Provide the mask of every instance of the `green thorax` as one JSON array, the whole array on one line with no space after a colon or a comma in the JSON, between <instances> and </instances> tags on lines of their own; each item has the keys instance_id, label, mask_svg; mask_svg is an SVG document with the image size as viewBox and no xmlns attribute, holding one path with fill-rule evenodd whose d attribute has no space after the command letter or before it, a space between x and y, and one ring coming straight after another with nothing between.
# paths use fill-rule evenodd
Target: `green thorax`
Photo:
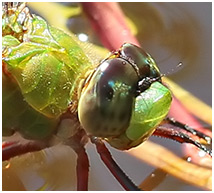
<instances>
[{"instance_id":1,"label":"green thorax","mask_svg":"<svg viewBox=\"0 0 214 193\"><path fill-rule=\"evenodd\" d=\"M15 131L19 131L21 135L28 139L37 139L41 140L50 137L56 128L58 124L58 119L49 118L42 114L38 112L34 109L24 100L19 88L14 79L9 76L5 76L3 72L2 79L2 136L8 136L12 135Z\"/></svg>"},{"instance_id":2,"label":"green thorax","mask_svg":"<svg viewBox=\"0 0 214 193\"><path fill-rule=\"evenodd\" d=\"M17 81L25 100L35 109L46 116L51 117L57 117L67 110L67 109L71 103L76 103L79 86L78 86L82 79L85 79L86 74L93 66L92 62L71 35L69 35L58 29L48 25L45 20L40 17L34 15L28 17L22 25L27 26L27 31L23 31L16 22L10 26L16 26L16 28L12 27L8 27L6 16L3 21L3 34L6 34L3 38L3 61L6 63L7 69ZM16 20L13 17L13 21L18 21Z\"/></svg>"}]
</instances>

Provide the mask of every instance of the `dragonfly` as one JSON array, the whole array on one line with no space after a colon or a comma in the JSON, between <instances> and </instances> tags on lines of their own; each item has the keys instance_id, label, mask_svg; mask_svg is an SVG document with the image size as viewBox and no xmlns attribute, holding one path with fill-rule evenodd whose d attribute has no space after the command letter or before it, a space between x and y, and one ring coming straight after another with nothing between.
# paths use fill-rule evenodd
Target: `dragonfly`
<instances>
[{"instance_id":1,"label":"dragonfly","mask_svg":"<svg viewBox=\"0 0 214 193\"><path fill-rule=\"evenodd\" d=\"M152 135L168 138L181 143L190 143L212 156L212 151L202 144L195 140L190 136L196 136L204 140L207 144L211 144L211 138L203 133L196 130L167 116L171 104L172 94L170 90L163 82L161 73L154 59L141 48L130 43L126 43L97 64L88 56L74 37L55 27L51 26L42 18L31 13L25 3L4 3L2 21L2 52L3 86L2 90L3 122L3 136L11 136L18 132L25 139L30 140L23 144L13 141L3 141L2 157L4 161L29 152L38 151L55 145L52 138L57 138L61 143L72 148L77 153L77 190L88 190L88 180L89 160L84 146L90 141L94 144L103 162L125 190L140 190L117 164L106 147L105 142L117 149L122 151L136 147L145 141Z\"/></svg>"}]
</instances>

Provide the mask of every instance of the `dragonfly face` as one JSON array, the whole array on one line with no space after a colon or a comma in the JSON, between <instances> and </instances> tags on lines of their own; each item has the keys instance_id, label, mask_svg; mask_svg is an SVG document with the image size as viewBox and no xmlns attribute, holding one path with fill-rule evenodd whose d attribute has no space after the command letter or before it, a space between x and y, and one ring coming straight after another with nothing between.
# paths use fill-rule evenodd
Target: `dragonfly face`
<instances>
[{"instance_id":1,"label":"dragonfly face","mask_svg":"<svg viewBox=\"0 0 214 193\"><path fill-rule=\"evenodd\" d=\"M167 114L171 103L171 94L169 90L161 84L161 75L153 59L141 49L131 44L124 44L120 49L120 50L102 62L86 83L82 91L78 107L78 113L80 122L87 131L89 133L94 136L105 138L113 147L120 149L128 149L141 143L154 132L156 126L162 121Z\"/></svg>"}]
</instances>

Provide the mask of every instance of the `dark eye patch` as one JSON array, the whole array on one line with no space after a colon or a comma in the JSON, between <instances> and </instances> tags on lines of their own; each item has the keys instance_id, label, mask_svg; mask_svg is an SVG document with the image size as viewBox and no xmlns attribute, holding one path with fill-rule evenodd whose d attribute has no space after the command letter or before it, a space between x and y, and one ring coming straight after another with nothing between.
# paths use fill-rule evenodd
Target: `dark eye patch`
<instances>
[{"instance_id":1,"label":"dark eye patch","mask_svg":"<svg viewBox=\"0 0 214 193\"><path fill-rule=\"evenodd\" d=\"M113 89L110 85L106 84L105 84L101 86L100 89L100 94L99 92L101 100L101 101L110 100L112 100L114 94L114 90Z\"/></svg>"}]
</instances>

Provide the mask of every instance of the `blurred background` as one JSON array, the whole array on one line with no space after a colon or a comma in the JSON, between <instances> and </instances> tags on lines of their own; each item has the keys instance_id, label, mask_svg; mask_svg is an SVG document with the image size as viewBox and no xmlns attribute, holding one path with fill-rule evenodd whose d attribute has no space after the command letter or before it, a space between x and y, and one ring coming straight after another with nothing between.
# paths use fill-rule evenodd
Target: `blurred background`
<instances>
[{"instance_id":1,"label":"blurred background","mask_svg":"<svg viewBox=\"0 0 214 193\"><path fill-rule=\"evenodd\" d=\"M199 98L207 104L211 106L212 86L212 12L212 6L211 2L171 3L120 3L122 9L133 32L141 43L142 47L154 57L160 68L162 73L167 73L169 78ZM3 190L75 190L76 179L75 172L76 156L70 148L60 145L44 151L22 156L3 163ZM87 149L90 161L90 171L89 190L123 190L119 184L104 166L95 150L93 145L89 143ZM157 169L124 152L118 151L108 146L114 157L121 167L131 178L137 184L141 183L145 178ZM81 40L91 42L98 45L102 45L97 39L84 15L80 13L71 18L67 13L67 19L64 25L79 37L85 37ZM67 12L67 8L72 8L74 11L79 9L80 4L76 3L52 3L59 7L58 12L51 11L51 3L43 3L29 3L31 10L45 18L45 14L55 15ZM185 183L167 174L158 186L154 190L176 190L181 191L192 190L203 190L199 188ZM165 146L181 157L183 156L180 144L169 140L151 137L150 140ZM183 62L182 68L177 68L178 63ZM49 7L48 13L44 8L45 6ZM86 34L83 36L79 36L79 34Z\"/></svg>"}]
</instances>

